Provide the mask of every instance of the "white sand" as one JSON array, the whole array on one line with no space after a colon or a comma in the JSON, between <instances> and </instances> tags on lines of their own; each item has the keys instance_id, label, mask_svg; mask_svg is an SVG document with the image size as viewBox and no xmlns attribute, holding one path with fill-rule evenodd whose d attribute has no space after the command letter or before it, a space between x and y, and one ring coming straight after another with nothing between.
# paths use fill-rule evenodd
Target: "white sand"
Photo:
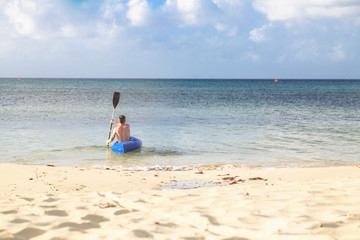
<instances>
[{"instance_id":1,"label":"white sand","mask_svg":"<svg viewBox=\"0 0 360 240\"><path fill-rule=\"evenodd\" d=\"M142 238L165 239L262 239L324 239L360 240L360 168L356 166L342 167L260 170L250 169L215 171L203 171L203 175L195 171L167 171L136 172L39 166L0 164L0 239L133 239ZM210 181L220 183L236 183L228 186L203 187L194 189L169 189L159 190L160 186L182 182L186 181Z\"/></svg>"}]
</instances>

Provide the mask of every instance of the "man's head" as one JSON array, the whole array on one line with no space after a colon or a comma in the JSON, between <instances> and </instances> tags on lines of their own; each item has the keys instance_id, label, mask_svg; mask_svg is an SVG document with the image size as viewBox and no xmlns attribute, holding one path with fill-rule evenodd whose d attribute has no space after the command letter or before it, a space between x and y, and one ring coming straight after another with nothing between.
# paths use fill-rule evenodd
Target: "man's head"
<instances>
[{"instance_id":1,"label":"man's head","mask_svg":"<svg viewBox=\"0 0 360 240\"><path fill-rule=\"evenodd\" d=\"M126 120L126 117L124 115L120 115L119 118L119 122L122 124L124 124Z\"/></svg>"}]
</instances>

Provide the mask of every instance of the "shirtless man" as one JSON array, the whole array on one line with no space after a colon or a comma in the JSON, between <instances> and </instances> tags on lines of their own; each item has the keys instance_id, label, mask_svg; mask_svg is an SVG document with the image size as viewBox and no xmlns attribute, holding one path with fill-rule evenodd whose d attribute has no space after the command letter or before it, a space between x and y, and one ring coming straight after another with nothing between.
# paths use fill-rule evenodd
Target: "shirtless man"
<instances>
[{"instance_id":1,"label":"shirtless man","mask_svg":"<svg viewBox=\"0 0 360 240\"><path fill-rule=\"evenodd\" d=\"M125 123L126 122L126 118L124 115L120 115L119 118L119 122L116 122L113 120L110 121L110 124L115 124L119 126L115 128L111 137L107 142L108 146L115 138L116 135L118 142L121 142L126 141L130 139L130 125Z\"/></svg>"}]
</instances>

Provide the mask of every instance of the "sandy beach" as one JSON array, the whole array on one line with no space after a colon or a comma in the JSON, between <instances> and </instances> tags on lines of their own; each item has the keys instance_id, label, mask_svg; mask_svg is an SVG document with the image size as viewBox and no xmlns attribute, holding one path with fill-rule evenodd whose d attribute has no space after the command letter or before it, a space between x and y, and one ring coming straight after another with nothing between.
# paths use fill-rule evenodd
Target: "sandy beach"
<instances>
[{"instance_id":1,"label":"sandy beach","mask_svg":"<svg viewBox=\"0 0 360 240\"><path fill-rule=\"evenodd\" d=\"M64 167L6 164L0 164L0 239L136 239L141 238L164 239L225 239L229 240L282 239L360 240L360 168L355 166L316 168L266 169L243 169L176 171L120 171L108 169L70 168Z\"/></svg>"}]
</instances>

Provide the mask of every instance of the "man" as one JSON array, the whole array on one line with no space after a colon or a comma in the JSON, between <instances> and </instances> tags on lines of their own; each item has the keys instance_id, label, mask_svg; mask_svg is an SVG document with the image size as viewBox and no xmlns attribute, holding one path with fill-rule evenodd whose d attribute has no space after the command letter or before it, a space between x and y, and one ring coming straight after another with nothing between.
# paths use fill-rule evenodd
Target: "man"
<instances>
[{"instance_id":1,"label":"man","mask_svg":"<svg viewBox=\"0 0 360 240\"><path fill-rule=\"evenodd\" d=\"M116 135L118 142L121 142L130 140L130 125L125 123L126 122L126 118L124 115L120 115L119 118L119 122L116 122L113 120L110 121L110 124L114 124L118 125L114 130L112 135L110 139L107 142L108 146L114 139Z\"/></svg>"}]
</instances>

